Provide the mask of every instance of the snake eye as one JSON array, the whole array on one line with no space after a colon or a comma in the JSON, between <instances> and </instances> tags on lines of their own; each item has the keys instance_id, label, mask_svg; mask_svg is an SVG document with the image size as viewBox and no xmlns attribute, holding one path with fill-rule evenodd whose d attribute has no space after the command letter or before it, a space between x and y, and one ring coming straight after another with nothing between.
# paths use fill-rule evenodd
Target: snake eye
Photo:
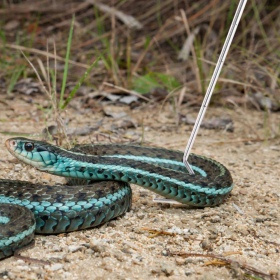
<instances>
[{"instance_id":1,"label":"snake eye","mask_svg":"<svg viewBox=\"0 0 280 280\"><path fill-rule=\"evenodd\" d=\"M24 145L24 147L27 152L31 152L34 148L34 144L30 142L26 142Z\"/></svg>"}]
</instances>

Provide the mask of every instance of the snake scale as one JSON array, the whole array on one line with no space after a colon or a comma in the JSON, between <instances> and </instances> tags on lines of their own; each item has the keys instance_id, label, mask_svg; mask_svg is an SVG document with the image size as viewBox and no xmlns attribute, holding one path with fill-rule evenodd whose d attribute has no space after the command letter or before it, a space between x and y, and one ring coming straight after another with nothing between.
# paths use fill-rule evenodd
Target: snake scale
<instances>
[{"instance_id":1,"label":"snake scale","mask_svg":"<svg viewBox=\"0 0 280 280\"><path fill-rule=\"evenodd\" d=\"M33 238L34 233L53 234L84 229L97 226L125 213L131 206L131 195L130 183L139 185L163 196L185 204L201 207L218 205L226 199L234 186L230 172L221 164L209 158L191 154L188 160L195 172L195 176L189 174L182 162L183 152L157 148L118 144L78 145L71 151L44 142L21 138L13 138L6 141L6 146L10 153L23 162L32 166L41 171L57 175L71 178L66 185L60 185L54 186L33 184L29 182L0 179L0 259L12 255L14 251L29 244Z\"/></svg>"}]
</instances>

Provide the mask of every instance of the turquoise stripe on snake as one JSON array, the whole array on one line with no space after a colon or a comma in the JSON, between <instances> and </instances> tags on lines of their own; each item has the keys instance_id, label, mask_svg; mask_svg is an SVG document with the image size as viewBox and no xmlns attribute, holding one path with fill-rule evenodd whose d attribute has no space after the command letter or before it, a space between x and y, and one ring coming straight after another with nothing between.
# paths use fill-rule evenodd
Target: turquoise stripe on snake
<instances>
[{"instance_id":1,"label":"turquoise stripe on snake","mask_svg":"<svg viewBox=\"0 0 280 280\"><path fill-rule=\"evenodd\" d=\"M142 156L124 155L112 155L106 157L117 158L128 159L132 160L145 162L155 164L159 164L163 166L164 168L164 165L171 166L176 166L176 165L182 168L185 168L185 166L183 163L183 162L174 161L174 160L161 159L159 163L159 160L155 158L146 157ZM201 176L206 177L207 177L207 175L205 171L198 167L193 165L191 165L192 170L200 174Z\"/></svg>"}]
</instances>

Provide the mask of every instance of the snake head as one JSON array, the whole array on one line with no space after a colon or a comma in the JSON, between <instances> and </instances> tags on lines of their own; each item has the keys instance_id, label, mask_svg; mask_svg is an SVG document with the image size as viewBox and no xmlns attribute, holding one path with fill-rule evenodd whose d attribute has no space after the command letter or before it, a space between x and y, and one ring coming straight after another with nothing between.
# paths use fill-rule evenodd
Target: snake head
<instances>
[{"instance_id":1,"label":"snake head","mask_svg":"<svg viewBox=\"0 0 280 280\"><path fill-rule=\"evenodd\" d=\"M9 152L14 156L23 162L32 166L40 170L46 170L46 166L49 172L51 167L54 162L56 158L55 154L53 153L51 147L56 147L49 144L47 146L45 142L43 142L20 137L17 137L6 140L5 145Z\"/></svg>"}]
</instances>

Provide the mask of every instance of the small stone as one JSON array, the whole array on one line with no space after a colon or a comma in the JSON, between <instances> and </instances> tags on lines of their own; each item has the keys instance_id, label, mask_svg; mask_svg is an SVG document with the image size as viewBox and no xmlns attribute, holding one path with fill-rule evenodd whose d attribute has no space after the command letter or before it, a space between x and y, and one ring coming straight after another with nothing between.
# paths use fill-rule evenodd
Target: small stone
<instances>
[{"instance_id":1,"label":"small stone","mask_svg":"<svg viewBox=\"0 0 280 280\"><path fill-rule=\"evenodd\" d=\"M134 243L132 242L126 241L123 243L124 247L132 248L134 250L139 250L140 249L139 246L138 246Z\"/></svg>"},{"instance_id":2,"label":"small stone","mask_svg":"<svg viewBox=\"0 0 280 280\"><path fill-rule=\"evenodd\" d=\"M137 216L140 220L143 220L145 216L146 215L142 213L138 213Z\"/></svg>"},{"instance_id":3,"label":"small stone","mask_svg":"<svg viewBox=\"0 0 280 280\"><path fill-rule=\"evenodd\" d=\"M90 244L90 248L95 252L97 252L102 253L106 251L106 245L101 243L102 242L96 241L91 241Z\"/></svg>"},{"instance_id":4,"label":"small stone","mask_svg":"<svg viewBox=\"0 0 280 280\"><path fill-rule=\"evenodd\" d=\"M279 223L278 222L266 221L263 223L267 226L279 227Z\"/></svg>"},{"instance_id":5,"label":"small stone","mask_svg":"<svg viewBox=\"0 0 280 280\"><path fill-rule=\"evenodd\" d=\"M27 271L31 269L27 266L19 266L16 268L18 268L22 271Z\"/></svg>"},{"instance_id":6,"label":"small stone","mask_svg":"<svg viewBox=\"0 0 280 280\"><path fill-rule=\"evenodd\" d=\"M113 255L118 261L122 262L125 261L125 258L123 254L122 255L120 251L115 251L114 253L113 251Z\"/></svg>"},{"instance_id":7,"label":"small stone","mask_svg":"<svg viewBox=\"0 0 280 280\"><path fill-rule=\"evenodd\" d=\"M213 223L220 223L221 221L221 217L217 215L216 215L212 217L211 217L210 221Z\"/></svg>"},{"instance_id":8,"label":"small stone","mask_svg":"<svg viewBox=\"0 0 280 280\"><path fill-rule=\"evenodd\" d=\"M59 246L55 245L52 247L52 252L61 252L62 250L63 249Z\"/></svg>"},{"instance_id":9,"label":"small stone","mask_svg":"<svg viewBox=\"0 0 280 280\"><path fill-rule=\"evenodd\" d=\"M25 262L23 260L19 259L16 261L16 264L25 264Z\"/></svg>"},{"instance_id":10,"label":"small stone","mask_svg":"<svg viewBox=\"0 0 280 280\"><path fill-rule=\"evenodd\" d=\"M209 232L214 235L217 236L219 232L219 231L216 226L212 225L208 227Z\"/></svg>"},{"instance_id":11,"label":"small stone","mask_svg":"<svg viewBox=\"0 0 280 280\"><path fill-rule=\"evenodd\" d=\"M49 269L49 270L54 271L56 271L62 269L64 267L63 264L57 263L52 265L51 265Z\"/></svg>"},{"instance_id":12,"label":"small stone","mask_svg":"<svg viewBox=\"0 0 280 280\"><path fill-rule=\"evenodd\" d=\"M175 261L177 265L184 265L185 263L185 259L181 257L177 257L179 258L175 258Z\"/></svg>"},{"instance_id":13,"label":"small stone","mask_svg":"<svg viewBox=\"0 0 280 280\"><path fill-rule=\"evenodd\" d=\"M209 240L203 240L200 244L200 245L203 250L211 250L212 249L211 242L210 244Z\"/></svg>"},{"instance_id":14,"label":"small stone","mask_svg":"<svg viewBox=\"0 0 280 280\"><path fill-rule=\"evenodd\" d=\"M107 227L110 227L115 228L117 225L115 220L111 221L110 220L107 224Z\"/></svg>"},{"instance_id":15,"label":"small stone","mask_svg":"<svg viewBox=\"0 0 280 280\"><path fill-rule=\"evenodd\" d=\"M162 253L163 256L168 256L169 255L167 251L165 250L163 250Z\"/></svg>"},{"instance_id":16,"label":"small stone","mask_svg":"<svg viewBox=\"0 0 280 280\"><path fill-rule=\"evenodd\" d=\"M152 268L151 271L152 274L160 274L160 269L156 267L157 268Z\"/></svg>"},{"instance_id":17,"label":"small stone","mask_svg":"<svg viewBox=\"0 0 280 280\"><path fill-rule=\"evenodd\" d=\"M228 238L234 241L237 241L238 239L237 235L233 233L231 233Z\"/></svg>"},{"instance_id":18,"label":"small stone","mask_svg":"<svg viewBox=\"0 0 280 280\"><path fill-rule=\"evenodd\" d=\"M185 271L185 275L188 276L192 275L194 273L190 270L186 270L188 271Z\"/></svg>"},{"instance_id":19,"label":"small stone","mask_svg":"<svg viewBox=\"0 0 280 280\"><path fill-rule=\"evenodd\" d=\"M240 188L239 193L243 195L247 195L248 193L248 191L243 189L241 189Z\"/></svg>"},{"instance_id":20,"label":"small stone","mask_svg":"<svg viewBox=\"0 0 280 280\"><path fill-rule=\"evenodd\" d=\"M246 226L241 224L240 224L236 226L235 231L239 233L244 236L247 235L248 235L248 230Z\"/></svg>"},{"instance_id":21,"label":"small stone","mask_svg":"<svg viewBox=\"0 0 280 280\"><path fill-rule=\"evenodd\" d=\"M276 266L273 267L273 266L269 268L269 274L272 276L274 276L274 279L280 279L280 268Z\"/></svg>"},{"instance_id":22,"label":"small stone","mask_svg":"<svg viewBox=\"0 0 280 280\"><path fill-rule=\"evenodd\" d=\"M69 252L74 253L78 251L80 251L85 247L78 245L69 245L68 248Z\"/></svg>"},{"instance_id":23,"label":"small stone","mask_svg":"<svg viewBox=\"0 0 280 280\"><path fill-rule=\"evenodd\" d=\"M165 264L162 264L161 267L161 271L167 276L171 276L174 272L174 268L169 265Z\"/></svg>"},{"instance_id":24,"label":"small stone","mask_svg":"<svg viewBox=\"0 0 280 280\"><path fill-rule=\"evenodd\" d=\"M14 167L14 171L17 172L21 171L22 169L22 165L20 164L16 164Z\"/></svg>"},{"instance_id":25,"label":"small stone","mask_svg":"<svg viewBox=\"0 0 280 280\"><path fill-rule=\"evenodd\" d=\"M250 257L255 257L256 255L256 253L252 251L249 251L248 254Z\"/></svg>"}]
</instances>

